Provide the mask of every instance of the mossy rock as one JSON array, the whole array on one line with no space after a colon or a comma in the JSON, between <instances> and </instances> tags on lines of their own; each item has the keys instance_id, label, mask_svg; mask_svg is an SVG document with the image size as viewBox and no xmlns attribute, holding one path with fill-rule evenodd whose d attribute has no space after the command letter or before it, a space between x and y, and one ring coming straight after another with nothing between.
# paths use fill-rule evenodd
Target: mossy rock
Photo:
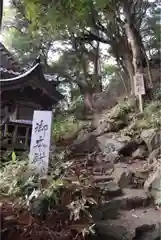
<instances>
[{"instance_id":1,"label":"mossy rock","mask_svg":"<svg viewBox=\"0 0 161 240\"><path fill-rule=\"evenodd\" d=\"M144 109L144 114L146 115L150 115L148 114L154 113L159 111L161 107L161 103L158 101L152 101L152 102L146 105Z\"/></svg>"},{"instance_id":2,"label":"mossy rock","mask_svg":"<svg viewBox=\"0 0 161 240\"><path fill-rule=\"evenodd\" d=\"M136 106L132 103L134 102L129 101L125 101L121 103L120 103L113 108L110 113L109 116L112 119L125 119L127 115L133 111L134 110L134 106Z\"/></svg>"},{"instance_id":3,"label":"mossy rock","mask_svg":"<svg viewBox=\"0 0 161 240\"><path fill-rule=\"evenodd\" d=\"M83 122L76 119L72 116L69 116L69 117L62 119L56 119L54 122L54 127L53 131L54 139L56 142L63 140L66 140L71 139L76 136L84 125L84 123Z\"/></svg>"},{"instance_id":4,"label":"mossy rock","mask_svg":"<svg viewBox=\"0 0 161 240\"><path fill-rule=\"evenodd\" d=\"M148 120L146 119L141 119L137 121L136 122L134 128L135 129L146 129L151 128L151 126Z\"/></svg>"},{"instance_id":5,"label":"mossy rock","mask_svg":"<svg viewBox=\"0 0 161 240\"><path fill-rule=\"evenodd\" d=\"M131 129L133 129L135 131L140 131L144 129L156 128L160 128L161 124L160 118L161 114L161 103L160 103L157 101L153 102L151 102L145 106L144 111L143 113L136 114L135 116L135 120Z\"/></svg>"}]
</instances>

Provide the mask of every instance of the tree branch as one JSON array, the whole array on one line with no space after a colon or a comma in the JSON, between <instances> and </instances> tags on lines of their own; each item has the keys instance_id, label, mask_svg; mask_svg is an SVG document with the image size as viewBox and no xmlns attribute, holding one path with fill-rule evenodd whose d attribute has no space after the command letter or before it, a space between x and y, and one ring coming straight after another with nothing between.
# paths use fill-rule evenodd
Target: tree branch
<instances>
[{"instance_id":1,"label":"tree branch","mask_svg":"<svg viewBox=\"0 0 161 240\"><path fill-rule=\"evenodd\" d=\"M97 35L90 32L89 32L85 34L81 37L77 37L79 40L84 41L90 42L93 41L98 41L103 43L110 44L110 41L99 36L97 36Z\"/></svg>"}]
</instances>

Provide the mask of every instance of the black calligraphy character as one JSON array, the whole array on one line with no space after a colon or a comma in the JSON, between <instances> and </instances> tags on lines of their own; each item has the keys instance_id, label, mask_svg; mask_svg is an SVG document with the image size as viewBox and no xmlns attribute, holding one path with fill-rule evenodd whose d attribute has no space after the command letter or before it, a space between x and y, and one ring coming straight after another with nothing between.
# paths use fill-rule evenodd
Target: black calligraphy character
<instances>
[{"instance_id":1,"label":"black calligraphy character","mask_svg":"<svg viewBox=\"0 0 161 240\"><path fill-rule=\"evenodd\" d=\"M37 163L42 164L45 157L45 153L43 152L38 152L40 153L35 153L34 156L32 163L34 163L39 162Z\"/></svg>"},{"instance_id":2,"label":"black calligraphy character","mask_svg":"<svg viewBox=\"0 0 161 240\"><path fill-rule=\"evenodd\" d=\"M36 123L35 132L40 132L42 129L43 120L41 120L40 123Z\"/></svg>"},{"instance_id":3,"label":"black calligraphy character","mask_svg":"<svg viewBox=\"0 0 161 240\"><path fill-rule=\"evenodd\" d=\"M44 138L41 136L38 137L40 138L36 140L36 146L35 144L34 148L38 148L47 147L45 146L47 145L43 144Z\"/></svg>"},{"instance_id":4,"label":"black calligraphy character","mask_svg":"<svg viewBox=\"0 0 161 240\"><path fill-rule=\"evenodd\" d=\"M45 126L42 119L40 122L41 123L36 123L35 132L39 132L43 131L44 133L45 136L45 132L48 130L48 126L46 123Z\"/></svg>"}]
</instances>

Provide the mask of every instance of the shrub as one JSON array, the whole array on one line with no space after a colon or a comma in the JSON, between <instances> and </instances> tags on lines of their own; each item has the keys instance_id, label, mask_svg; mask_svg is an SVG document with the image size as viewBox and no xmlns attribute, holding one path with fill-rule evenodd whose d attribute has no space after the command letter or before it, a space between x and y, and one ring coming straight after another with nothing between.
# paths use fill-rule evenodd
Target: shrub
<instances>
[{"instance_id":1,"label":"shrub","mask_svg":"<svg viewBox=\"0 0 161 240\"><path fill-rule=\"evenodd\" d=\"M21 185L24 180L24 172L26 172L27 168L27 162L25 161L10 161L5 164L3 168L0 169L0 191L1 195L10 196L14 197L20 195L21 195L21 189L22 185Z\"/></svg>"},{"instance_id":2,"label":"shrub","mask_svg":"<svg viewBox=\"0 0 161 240\"><path fill-rule=\"evenodd\" d=\"M73 116L68 116L70 117L63 118L59 118L55 119L54 124L54 128L53 133L55 141L71 139L72 138L77 134L83 125L84 124L80 121L76 120Z\"/></svg>"}]
</instances>

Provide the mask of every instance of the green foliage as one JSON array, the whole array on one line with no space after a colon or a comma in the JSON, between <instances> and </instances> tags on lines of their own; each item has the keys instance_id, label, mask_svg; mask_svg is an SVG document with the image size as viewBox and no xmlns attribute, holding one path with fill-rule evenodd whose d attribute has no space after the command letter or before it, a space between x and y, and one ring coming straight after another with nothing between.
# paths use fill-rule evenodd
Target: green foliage
<instances>
[{"instance_id":1,"label":"green foliage","mask_svg":"<svg viewBox=\"0 0 161 240\"><path fill-rule=\"evenodd\" d=\"M72 116L68 116L70 117L56 118L54 122L54 127L53 132L55 141L66 140L70 139L76 136L77 133L79 132L83 125L83 122L77 120Z\"/></svg>"},{"instance_id":2,"label":"green foliage","mask_svg":"<svg viewBox=\"0 0 161 240\"><path fill-rule=\"evenodd\" d=\"M38 190L40 186L40 183L38 177L33 175L29 177L28 172L28 164L27 160L22 160L22 159L19 161L10 161L4 164L3 165L0 169L0 196L6 196L14 198L19 197L29 197L33 191ZM61 170L63 169L65 170L68 166L69 165L61 162L52 173L52 179L50 179L48 188L44 190L45 195L49 197L49 196L54 197L49 193L54 191L59 187L57 186L62 186L63 182L60 178L59 180L61 174L65 172ZM53 180L54 177L58 178L56 179L58 180Z\"/></svg>"},{"instance_id":3,"label":"green foliage","mask_svg":"<svg viewBox=\"0 0 161 240\"><path fill-rule=\"evenodd\" d=\"M76 116L80 114L78 113L83 114L84 106L83 100L82 96L78 96L76 99L71 102L71 104L69 108L69 112L72 112L75 117L78 118Z\"/></svg>"},{"instance_id":4,"label":"green foliage","mask_svg":"<svg viewBox=\"0 0 161 240\"><path fill-rule=\"evenodd\" d=\"M143 118L144 119L139 119L136 123L134 127L134 129L140 130L145 129L151 128L152 127L149 121L148 120Z\"/></svg>"},{"instance_id":5,"label":"green foliage","mask_svg":"<svg viewBox=\"0 0 161 240\"><path fill-rule=\"evenodd\" d=\"M56 166L56 169L52 172L52 177L49 179L45 188L39 189L34 190L27 198L27 203L33 213L39 216L46 214L54 209L57 210L57 206L61 206L61 209L63 209L69 213L70 219L66 219L69 221L74 221L81 220L83 216L82 213L84 213L86 217L85 220L86 223L83 222L82 232L86 231L89 232L93 230L91 225L92 221L92 217L88 211L89 205L93 205L98 203L93 198L88 196L88 192L87 190L90 185L86 177L86 182L81 181L81 173L78 168L78 166L76 170L74 161L70 161L68 162L62 163ZM64 179L64 176L68 175L74 171L77 176L78 180L74 182L72 182L69 177L69 180ZM60 172L58 177L57 172Z\"/></svg>"},{"instance_id":6,"label":"green foliage","mask_svg":"<svg viewBox=\"0 0 161 240\"><path fill-rule=\"evenodd\" d=\"M48 177L46 185L40 187L40 180L35 176L29 177L24 177L27 167L26 161L14 162L10 162L4 166L4 168L0 170L0 190L2 198L6 197L10 197L14 203L17 202L23 204L23 207L27 207L32 216L42 217L46 216L54 210L54 214L61 214L62 216L62 211L69 214L65 215L66 221L72 222L75 221L80 220L83 222L82 229L79 228L80 233L84 234L85 233L93 232L92 217L88 211L89 205L98 204L91 196L90 198L87 190L91 185L87 177L85 182L81 181L81 177L82 175L80 170L77 166L75 169L75 163L72 161L57 164L52 172L51 177ZM77 181L68 180L64 179L65 176L69 176L70 173L75 171L77 177Z\"/></svg>"},{"instance_id":7,"label":"green foliage","mask_svg":"<svg viewBox=\"0 0 161 240\"><path fill-rule=\"evenodd\" d=\"M66 30L67 26L73 30L73 26L76 30L75 23L76 23L84 25L89 13L90 3L90 1L82 1L78 0L74 1L68 0L64 1L64 0L57 1L56 3L53 3L53 1L47 1L46 3L42 1L33 0L27 1L29 0L24 0L24 2L26 7L26 11L28 18L33 21L32 22L33 26L40 27L40 23L41 24L45 23L50 29L53 33L56 30Z\"/></svg>"},{"instance_id":8,"label":"green foliage","mask_svg":"<svg viewBox=\"0 0 161 240\"><path fill-rule=\"evenodd\" d=\"M13 150L12 155L12 162L15 162L17 158L15 152Z\"/></svg>"},{"instance_id":9,"label":"green foliage","mask_svg":"<svg viewBox=\"0 0 161 240\"><path fill-rule=\"evenodd\" d=\"M145 129L153 128L157 128L160 129L161 125L160 117L161 115L161 106L160 102L155 101L148 104L144 107L144 112L141 114L136 114L136 112L133 112L131 116L132 117L131 120L126 128L125 127L122 131L123 134L132 137L139 136L141 131Z\"/></svg>"},{"instance_id":10,"label":"green foliage","mask_svg":"<svg viewBox=\"0 0 161 240\"><path fill-rule=\"evenodd\" d=\"M20 196L21 194L21 185L24 180L24 175L27 169L27 162L25 161L12 161L7 163L6 162L5 167L4 167L0 169L0 195L3 196L3 195L8 196Z\"/></svg>"},{"instance_id":11,"label":"green foliage","mask_svg":"<svg viewBox=\"0 0 161 240\"><path fill-rule=\"evenodd\" d=\"M150 36L146 41L145 45L147 49L151 51L151 48L154 52L154 48L157 52L160 48L160 36L161 38L160 32L160 28L161 24L160 19L160 5L157 0L155 0L151 2L150 5L148 17L145 19L146 23L146 27L144 26L143 32L147 37L147 35Z\"/></svg>"},{"instance_id":12,"label":"green foliage","mask_svg":"<svg viewBox=\"0 0 161 240\"><path fill-rule=\"evenodd\" d=\"M105 66L103 71L101 70L101 81L107 85L110 79L112 84L112 88L116 88L118 84L123 84L126 90L130 88L130 82L125 84L119 76L124 74L126 82L128 77L128 70L124 56L124 45L127 45L127 37L124 30L124 23L121 19L122 15L122 1L100 0L102 1L78 0L66 0L54 1L50 0L46 1L42 0L16 0L16 21L12 22L11 26L8 30L9 35L8 37L9 43L23 62L32 61L36 58L39 53L44 61L46 69L44 70L51 72L55 77L63 82L74 83L78 86L78 81L90 80L91 85L98 86L95 82L99 82L95 70L91 75L91 66L95 65L97 53L95 45L99 42L106 42L108 54L103 51L99 52L101 64ZM140 34L145 42L148 42L147 47L153 50L158 43L160 44L159 32L160 22L158 24L158 8L157 4L149 4L148 13L145 17L144 9L145 1L141 1L137 4L130 1L134 19L137 18L136 24L139 30L141 26ZM58 41L64 47L62 56L55 67L54 60L55 51L59 50L57 46ZM108 64L109 53L116 61L120 67ZM80 94L80 91L74 93L72 84L67 85L71 90L71 97L76 94ZM91 50L91 42L94 46L95 50ZM146 27L142 27L141 24L146 25ZM49 65L49 57L51 65ZM98 34L100 38L97 39ZM85 40L81 39L85 37Z\"/></svg>"},{"instance_id":13,"label":"green foliage","mask_svg":"<svg viewBox=\"0 0 161 240\"><path fill-rule=\"evenodd\" d=\"M160 118L161 114L161 106L160 102L159 102L155 101L157 102L152 102L146 105L144 109L144 113L142 117L142 118L137 119L135 124L134 127L134 128L139 130L143 129L154 128L160 128L161 124Z\"/></svg>"},{"instance_id":14,"label":"green foliage","mask_svg":"<svg viewBox=\"0 0 161 240\"><path fill-rule=\"evenodd\" d=\"M125 119L126 116L134 110L132 105L130 101L124 101L122 102L121 102L112 109L109 115L110 118L113 119Z\"/></svg>"},{"instance_id":15,"label":"green foliage","mask_svg":"<svg viewBox=\"0 0 161 240\"><path fill-rule=\"evenodd\" d=\"M105 65L104 70L108 75L112 77L113 76L117 74L115 73L119 71L117 70L119 70L117 66L113 64L114 65L110 64L107 64L109 65Z\"/></svg>"},{"instance_id":16,"label":"green foliage","mask_svg":"<svg viewBox=\"0 0 161 240\"><path fill-rule=\"evenodd\" d=\"M148 116L146 117L150 116L150 115L155 113L161 110L161 108L160 110L161 106L160 102L156 101L157 102L153 101L155 102L152 101L152 102L146 105L144 109L144 113L145 117Z\"/></svg>"}]
</instances>

